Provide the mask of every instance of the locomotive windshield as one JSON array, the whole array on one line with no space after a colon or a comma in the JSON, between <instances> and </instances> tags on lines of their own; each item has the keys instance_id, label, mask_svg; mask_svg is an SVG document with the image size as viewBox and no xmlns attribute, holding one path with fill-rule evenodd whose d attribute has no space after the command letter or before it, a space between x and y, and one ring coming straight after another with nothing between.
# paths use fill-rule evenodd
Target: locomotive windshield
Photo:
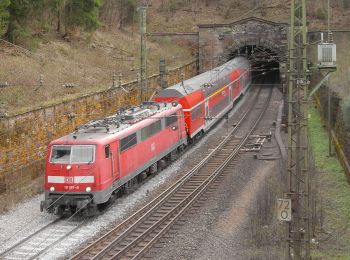
<instances>
[{"instance_id":1,"label":"locomotive windshield","mask_svg":"<svg viewBox=\"0 0 350 260\"><path fill-rule=\"evenodd\" d=\"M94 161L95 151L95 146L93 145L71 145L73 146L65 145L53 145L50 160L51 163L61 163L65 164L76 163L90 163Z\"/></svg>"}]
</instances>

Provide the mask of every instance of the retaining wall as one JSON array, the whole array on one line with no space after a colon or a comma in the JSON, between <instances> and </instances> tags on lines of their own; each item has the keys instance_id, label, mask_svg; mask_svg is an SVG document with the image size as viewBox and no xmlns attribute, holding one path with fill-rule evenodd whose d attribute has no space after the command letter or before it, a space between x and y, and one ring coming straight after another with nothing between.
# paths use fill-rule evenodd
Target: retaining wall
<instances>
[{"instance_id":1,"label":"retaining wall","mask_svg":"<svg viewBox=\"0 0 350 260\"><path fill-rule=\"evenodd\" d=\"M17 201L42 191L43 187L44 165L47 144L52 140L73 131L78 126L91 120L101 118L115 113L119 108L139 103L138 81L134 81L122 85L128 93L120 88L115 88L99 92L92 93L75 99L59 103L46 107L39 108L35 110L0 120L0 197L0 211ZM193 61L183 66L168 71L167 80L169 85L175 84L181 80L182 72L187 79L197 74L197 62ZM149 89L149 96L158 88L159 75L153 75L148 79Z\"/></svg>"}]
</instances>

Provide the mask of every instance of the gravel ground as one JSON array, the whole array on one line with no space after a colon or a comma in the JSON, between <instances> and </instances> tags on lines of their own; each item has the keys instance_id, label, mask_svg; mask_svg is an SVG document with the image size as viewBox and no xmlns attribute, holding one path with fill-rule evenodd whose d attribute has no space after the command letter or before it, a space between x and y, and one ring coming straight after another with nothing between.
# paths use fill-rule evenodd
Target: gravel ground
<instances>
[{"instance_id":1,"label":"gravel ground","mask_svg":"<svg viewBox=\"0 0 350 260\"><path fill-rule=\"evenodd\" d=\"M195 162L199 162L208 152L208 150L216 144L229 129L231 122L230 120L228 125L225 119L199 142L185 153L181 158L161 172L146 180L144 184L131 193L120 198L102 215L89 220L87 224L61 243L61 245L51 249L42 259L63 259L70 255L86 242L105 230L108 226L116 224L146 203L152 199L163 190L170 186L174 181L182 176L187 171L191 169ZM40 199L41 201L44 195L39 195L27 201L19 204L14 208L5 214L0 215L0 252L2 252L27 236L54 220L54 216L39 211ZM230 116L241 113L247 105L243 99L230 114ZM252 95L248 94L244 99L250 99ZM254 89L249 93L254 93Z\"/></svg>"},{"instance_id":2,"label":"gravel ground","mask_svg":"<svg viewBox=\"0 0 350 260\"><path fill-rule=\"evenodd\" d=\"M280 247L281 235L281 225L274 218L274 206L276 197L279 193L275 180L280 178L281 168L280 152L274 137L271 142L265 142L261 151L257 154L259 159L253 159L253 152L248 152L241 155L230 174L224 176L215 189L205 194L197 206L178 223L167 236L163 238L149 254L149 258L158 259L283 259L283 251ZM278 109L281 103L281 93L275 88L267 114L254 134L267 134L270 130L274 133L272 122L276 121ZM216 135L224 134L224 127Z\"/></svg>"}]
</instances>

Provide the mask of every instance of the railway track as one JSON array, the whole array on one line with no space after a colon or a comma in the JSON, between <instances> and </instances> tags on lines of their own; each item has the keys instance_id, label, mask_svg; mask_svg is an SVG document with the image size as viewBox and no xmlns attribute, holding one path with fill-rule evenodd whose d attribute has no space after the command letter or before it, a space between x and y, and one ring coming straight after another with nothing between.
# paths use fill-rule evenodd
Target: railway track
<instances>
[{"instance_id":1,"label":"railway track","mask_svg":"<svg viewBox=\"0 0 350 260\"><path fill-rule=\"evenodd\" d=\"M0 259L16 260L17 259L36 259L58 244L62 241L68 236L73 233L85 223L84 221L74 221L70 219L63 219L59 218L51 222L30 235L21 240L11 247L6 250L0 254Z\"/></svg>"},{"instance_id":2,"label":"railway track","mask_svg":"<svg viewBox=\"0 0 350 260\"><path fill-rule=\"evenodd\" d=\"M143 256L159 238L163 236L166 232L198 199L215 181L227 166L231 164L249 138L267 109L273 88L259 90L248 111L244 114L236 125L218 146L214 149L197 165L169 188L152 201L114 228L71 258L72 259L137 259Z\"/></svg>"}]
</instances>

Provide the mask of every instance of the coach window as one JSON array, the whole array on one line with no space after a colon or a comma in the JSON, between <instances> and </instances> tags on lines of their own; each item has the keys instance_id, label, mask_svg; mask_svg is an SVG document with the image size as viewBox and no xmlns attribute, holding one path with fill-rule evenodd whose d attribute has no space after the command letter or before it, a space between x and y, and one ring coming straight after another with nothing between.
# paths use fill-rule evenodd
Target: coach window
<instances>
[{"instance_id":1,"label":"coach window","mask_svg":"<svg viewBox=\"0 0 350 260\"><path fill-rule=\"evenodd\" d=\"M130 135L125 137L120 140L120 152L122 152L137 144L137 138L136 133L134 133Z\"/></svg>"},{"instance_id":2,"label":"coach window","mask_svg":"<svg viewBox=\"0 0 350 260\"><path fill-rule=\"evenodd\" d=\"M105 146L105 156L106 158L110 158L110 145L109 144Z\"/></svg>"}]
</instances>

